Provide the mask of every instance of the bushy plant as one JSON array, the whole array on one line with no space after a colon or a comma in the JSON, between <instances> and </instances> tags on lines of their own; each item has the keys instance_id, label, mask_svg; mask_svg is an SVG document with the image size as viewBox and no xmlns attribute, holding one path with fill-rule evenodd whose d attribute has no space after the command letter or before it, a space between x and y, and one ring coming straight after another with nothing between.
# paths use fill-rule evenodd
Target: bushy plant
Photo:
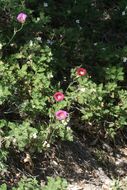
<instances>
[{"instance_id":1,"label":"bushy plant","mask_svg":"<svg viewBox=\"0 0 127 190\"><path fill-rule=\"evenodd\" d=\"M69 135L64 135L65 131L70 131L71 135L71 130L66 128L67 123L58 122L55 116L55 112L59 110L62 107L64 108L65 106L62 102L62 106L58 104L56 105L52 97L54 89L51 83L53 75L49 64L52 58L52 54L50 48L46 46L42 47L36 39L35 41L31 41L26 45L20 48L19 53L14 54L5 60L1 62L0 69L1 67L1 90L3 94L1 97L1 104L3 108L3 112L5 119L1 120L2 124L3 136L4 141L7 147L12 143L13 145L18 147L21 150L26 147L26 146L30 148L31 144L34 145L40 146L40 150L43 149L43 144L44 146L46 140L49 145L55 136L60 136L63 138L69 137Z\"/></svg>"},{"instance_id":2,"label":"bushy plant","mask_svg":"<svg viewBox=\"0 0 127 190\"><path fill-rule=\"evenodd\" d=\"M66 190L67 188L67 181L66 180L59 177L56 178L56 179L49 177L48 176L48 181L47 185L42 189L47 190L51 190L49 189L56 190Z\"/></svg>"},{"instance_id":3,"label":"bushy plant","mask_svg":"<svg viewBox=\"0 0 127 190\"><path fill-rule=\"evenodd\" d=\"M85 122L84 127L85 129L86 125L88 125L91 132L97 133L102 132L102 130L105 137L110 135L113 139L119 129L123 129L127 124L126 115L127 106L126 101L126 95L127 91L120 86L119 82L124 80L124 73L122 67L120 67L110 66L109 68L105 68L101 71L104 73L105 79L105 83L96 84L92 79L90 76L85 73L84 72L83 76L80 75L74 78L74 73L77 71L73 70L72 73L73 83L69 87L67 90L67 93L73 106L74 107L78 110L80 114L81 120Z\"/></svg>"},{"instance_id":4,"label":"bushy plant","mask_svg":"<svg viewBox=\"0 0 127 190\"><path fill-rule=\"evenodd\" d=\"M1 0L0 3L0 133L1 139L0 139L2 155L1 157L4 164L10 147L20 151L27 150L30 154L37 151L41 152L45 150L58 139L67 140L73 140L73 129L71 127L76 120L83 125L93 138L93 133L98 135L102 134L102 138L112 137L113 139L118 132L126 127L127 123L126 115L127 113L126 67L127 57L127 49L126 44L127 40L126 33L126 1L120 1L116 2L98 1L98 2L86 0L72 1L74 0L56 1L47 0L45 3L38 0L27 1L29 0L15 0L11 1L7 0Z\"/></svg>"},{"instance_id":5,"label":"bushy plant","mask_svg":"<svg viewBox=\"0 0 127 190\"><path fill-rule=\"evenodd\" d=\"M125 107L119 102L125 101L126 91L119 86L119 81L123 80L124 73L121 66L112 66L116 61L120 62L120 51L113 52L111 45L107 46L104 41L99 40L101 26L104 30L110 19L110 13L108 9L104 10L99 7L106 5L107 7L115 5L108 4L104 1L100 4L96 4L89 1L83 2L75 2L71 11L70 7L73 2L65 2L61 10L61 14L59 15L57 25L53 19L56 15L54 4L50 1L46 3L41 3L32 1L31 5L28 1L12 1L14 2L1 1L2 16L5 14L7 17L2 17L8 24L6 28L2 25L1 40L1 54L0 69L1 73L0 90L0 101L2 112L2 136L5 147L9 147L11 144L21 150L25 148L36 149L40 151L54 141L56 137L72 140L71 129L67 126L70 118L68 110L75 109L73 105L77 106L82 114L81 118L88 124L98 126L103 124L105 131L109 131L112 137L116 133L117 129L126 126L125 113L126 115ZM87 71L91 77L83 77L81 68L75 73L73 85L69 84L72 79L65 72L65 68L69 74L69 67L74 68L78 64L86 65L85 75ZM89 27L82 28L87 23L88 17L91 23L98 20L94 29L93 39L90 40L91 33L89 31ZM65 97L60 101L52 96L61 91ZM83 11L82 7L86 8L85 20L82 19ZM62 26L70 20L70 26ZM112 23L115 22L114 13L111 14L113 18ZM99 62L94 65L90 65L93 61ZM59 7L61 3L56 2L56 7ZM65 121L59 117L62 113ZM96 50L97 56L92 57ZM103 58L104 66L100 65ZM84 44L84 32L86 37ZM73 63L68 67L66 64ZM121 9L115 14L119 14ZM67 52L69 52L70 57L69 58ZM85 47L86 51L82 51ZM123 53L125 55L125 47ZM67 12L64 11L66 7Z\"/></svg>"},{"instance_id":6,"label":"bushy plant","mask_svg":"<svg viewBox=\"0 0 127 190\"><path fill-rule=\"evenodd\" d=\"M66 190L67 188L67 182L66 180L59 177L55 178L53 178L49 177L48 179L47 186L46 184L43 188L40 184L39 186L37 179L36 181L36 178L21 177L23 178L18 182L17 187L13 187L12 190L52 190L50 189L55 190ZM1 190L7 190L7 186L6 184L2 184L0 187Z\"/></svg>"},{"instance_id":7,"label":"bushy plant","mask_svg":"<svg viewBox=\"0 0 127 190\"><path fill-rule=\"evenodd\" d=\"M61 138L64 140L72 140L72 130L67 126L69 121L69 115L66 109L62 112L67 114L63 117L59 111L66 107L66 103L60 104L52 97L60 86L56 84L54 86L54 74L55 72L52 68L52 64L53 58L52 51L47 41L43 41L41 31L48 22L49 24L49 17L44 14L44 5L37 2L33 2L30 5L28 1L14 1L13 2L5 1L1 1L1 15L2 23L8 23L6 26L2 25L0 36L1 43L0 46L1 51L0 56L1 57L0 64L0 107L1 111L0 124L1 145L2 151L9 151L10 147L22 151L26 149L31 152L42 151L50 147L50 146L57 138ZM38 9L34 10L34 5ZM3 162L6 161L2 158ZM3 169L3 164L1 166Z\"/></svg>"},{"instance_id":8,"label":"bushy plant","mask_svg":"<svg viewBox=\"0 0 127 190\"><path fill-rule=\"evenodd\" d=\"M7 173L7 165L5 163L7 159L7 154L8 152L3 149L1 149L0 152L0 172L3 176L6 171Z\"/></svg>"}]
</instances>

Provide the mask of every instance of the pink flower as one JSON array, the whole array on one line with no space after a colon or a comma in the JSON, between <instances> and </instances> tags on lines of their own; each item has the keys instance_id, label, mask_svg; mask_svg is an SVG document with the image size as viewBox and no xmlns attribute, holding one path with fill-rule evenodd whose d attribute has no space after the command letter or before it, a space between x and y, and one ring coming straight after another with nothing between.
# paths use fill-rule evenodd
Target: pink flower
<instances>
[{"instance_id":1,"label":"pink flower","mask_svg":"<svg viewBox=\"0 0 127 190\"><path fill-rule=\"evenodd\" d=\"M69 114L65 111L64 110L60 110L56 112L55 115L58 120L62 120L66 119L66 116L67 118Z\"/></svg>"},{"instance_id":2,"label":"pink flower","mask_svg":"<svg viewBox=\"0 0 127 190\"><path fill-rule=\"evenodd\" d=\"M83 68L78 68L76 71L77 75L82 76L86 75L87 74L87 70Z\"/></svg>"},{"instance_id":3,"label":"pink flower","mask_svg":"<svg viewBox=\"0 0 127 190\"><path fill-rule=\"evenodd\" d=\"M60 100L61 102L64 98L64 94L61 92L56 92L53 96L55 100L59 102Z\"/></svg>"},{"instance_id":4,"label":"pink flower","mask_svg":"<svg viewBox=\"0 0 127 190\"><path fill-rule=\"evenodd\" d=\"M17 17L17 20L21 23L23 24L25 21L27 17L28 16L24 13L19 13Z\"/></svg>"}]
</instances>

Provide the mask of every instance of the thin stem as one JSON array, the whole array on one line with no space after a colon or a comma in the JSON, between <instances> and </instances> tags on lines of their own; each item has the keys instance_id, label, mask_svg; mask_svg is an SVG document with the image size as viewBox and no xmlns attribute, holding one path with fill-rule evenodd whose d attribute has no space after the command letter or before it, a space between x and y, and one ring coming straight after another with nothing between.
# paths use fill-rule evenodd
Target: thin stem
<instances>
[{"instance_id":1,"label":"thin stem","mask_svg":"<svg viewBox=\"0 0 127 190\"><path fill-rule=\"evenodd\" d=\"M14 31L12 36L7 44L8 46L10 43L13 39L16 34L16 31L14 27Z\"/></svg>"},{"instance_id":2,"label":"thin stem","mask_svg":"<svg viewBox=\"0 0 127 190\"><path fill-rule=\"evenodd\" d=\"M70 87L77 81L75 79L77 78L74 78L73 82L70 83L67 88L66 91L67 92Z\"/></svg>"},{"instance_id":3,"label":"thin stem","mask_svg":"<svg viewBox=\"0 0 127 190\"><path fill-rule=\"evenodd\" d=\"M7 44L8 46L10 43L14 38L17 33L21 30L22 30L23 26L23 23L20 28L18 30L14 28L14 31L12 36Z\"/></svg>"}]
</instances>

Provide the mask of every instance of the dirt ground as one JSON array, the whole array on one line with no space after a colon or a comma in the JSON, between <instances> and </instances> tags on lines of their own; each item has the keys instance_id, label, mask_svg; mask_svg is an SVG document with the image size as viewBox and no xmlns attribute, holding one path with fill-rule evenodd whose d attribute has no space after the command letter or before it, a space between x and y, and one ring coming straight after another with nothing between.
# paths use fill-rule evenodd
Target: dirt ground
<instances>
[{"instance_id":1,"label":"dirt ground","mask_svg":"<svg viewBox=\"0 0 127 190\"><path fill-rule=\"evenodd\" d=\"M5 181L10 187L17 183L21 176L25 175L29 177L35 177L39 180L42 185L45 183L47 175L52 177L59 176L63 177L67 179L69 185L68 190L112 190L118 190L110 187L113 186L113 183L117 183L121 188L120 190L127 190L127 145L125 144L118 146L114 147L110 146L104 142L100 142L94 141L90 143L86 142L82 137L82 140L76 135L73 142L64 142L58 141L56 145L53 145L49 152L45 154L36 154L32 156L28 153L11 152L10 157L8 161L10 170L9 173L1 177L1 181L4 183Z\"/></svg>"}]
</instances>

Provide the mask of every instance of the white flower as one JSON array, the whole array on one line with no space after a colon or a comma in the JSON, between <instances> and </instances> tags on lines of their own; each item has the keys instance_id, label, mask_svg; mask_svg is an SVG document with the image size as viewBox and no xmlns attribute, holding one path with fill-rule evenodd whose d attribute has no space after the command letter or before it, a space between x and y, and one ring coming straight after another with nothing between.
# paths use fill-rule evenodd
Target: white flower
<instances>
[{"instance_id":1,"label":"white flower","mask_svg":"<svg viewBox=\"0 0 127 190\"><path fill-rule=\"evenodd\" d=\"M48 3L44 2L43 6L44 4L44 7L48 7Z\"/></svg>"},{"instance_id":2,"label":"white flower","mask_svg":"<svg viewBox=\"0 0 127 190\"><path fill-rule=\"evenodd\" d=\"M124 63L127 62L127 57L123 57L123 61Z\"/></svg>"},{"instance_id":3,"label":"white flower","mask_svg":"<svg viewBox=\"0 0 127 190\"><path fill-rule=\"evenodd\" d=\"M43 147L45 147L49 148L50 146L50 145L46 140L43 144Z\"/></svg>"},{"instance_id":4,"label":"white flower","mask_svg":"<svg viewBox=\"0 0 127 190\"><path fill-rule=\"evenodd\" d=\"M1 50L3 45L0 43L0 50Z\"/></svg>"},{"instance_id":5,"label":"white flower","mask_svg":"<svg viewBox=\"0 0 127 190\"><path fill-rule=\"evenodd\" d=\"M37 138L37 134L35 133L31 136L35 139Z\"/></svg>"},{"instance_id":6,"label":"white flower","mask_svg":"<svg viewBox=\"0 0 127 190\"><path fill-rule=\"evenodd\" d=\"M125 16L126 12L124 10L122 13L122 16Z\"/></svg>"},{"instance_id":7,"label":"white flower","mask_svg":"<svg viewBox=\"0 0 127 190\"><path fill-rule=\"evenodd\" d=\"M33 42L34 41L30 40L29 45L31 48L33 46Z\"/></svg>"},{"instance_id":8,"label":"white flower","mask_svg":"<svg viewBox=\"0 0 127 190\"><path fill-rule=\"evenodd\" d=\"M15 137L13 140L14 145L15 144L17 140L16 139Z\"/></svg>"},{"instance_id":9,"label":"white flower","mask_svg":"<svg viewBox=\"0 0 127 190\"><path fill-rule=\"evenodd\" d=\"M78 89L82 92L85 92L86 90L86 88L80 88Z\"/></svg>"},{"instance_id":10,"label":"white flower","mask_svg":"<svg viewBox=\"0 0 127 190\"><path fill-rule=\"evenodd\" d=\"M47 42L47 44L52 45L53 43L53 41L48 39Z\"/></svg>"},{"instance_id":11,"label":"white flower","mask_svg":"<svg viewBox=\"0 0 127 190\"><path fill-rule=\"evenodd\" d=\"M41 42L41 37L37 37L36 40L40 42Z\"/></svg>"},{"instance_id":12,"label":"white flower","mask_svg":"<svg viewBox=\"0 0 127 190\"><path fill-rule=\"evenodd\" d=\"M80 22L80 20L78 19L75 21L78 25Z\"/></svg>"}]
</instances>

